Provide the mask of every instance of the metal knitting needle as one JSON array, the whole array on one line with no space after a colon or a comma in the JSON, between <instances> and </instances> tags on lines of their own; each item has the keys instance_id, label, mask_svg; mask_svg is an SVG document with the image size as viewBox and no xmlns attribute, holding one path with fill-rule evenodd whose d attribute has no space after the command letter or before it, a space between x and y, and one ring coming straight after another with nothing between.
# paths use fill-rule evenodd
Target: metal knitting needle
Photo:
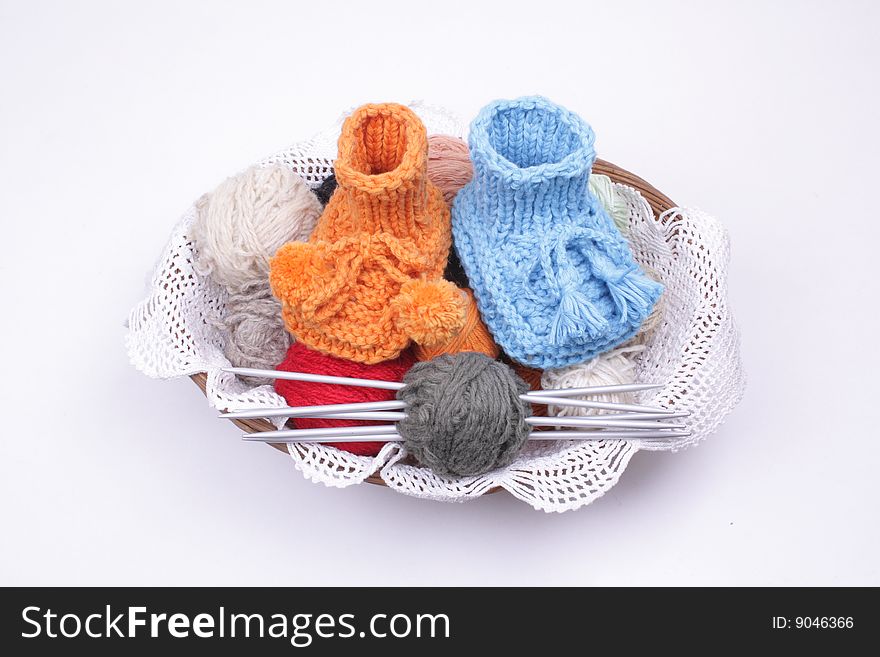
<instances>
[{"instance_id":1,"label":"metal knitting needle","mask_svg":"<svg viewBox=\"0 0 880 657\"><path fill-rule=\"evenodd\" d=\"M669 415L655 414L628 414L624 413L595 416L556 416L527 418L525 422L537 426L565 426L650 428L659 427L676 429L685 428L685 424L673 424L658 421L685 416L681 413ZM372 421L399 421L407 418L407 414L402 412L378 412L316 414L312 415L297 415L298 418L338 419Z\"/></svg>"},{"instance_id":2,"label":"metal knitting needle","mask_svg":"<svg viewBox=\"0 0 880 657\"><path fill-rule=\"evenodd\" d=\"M569 406L583 408L626 411L642 413L652 413L669 414L675 411L648 406L610 402L579 400L562 397L544 396L528 394L520 395L520 399L531 403L561 406Z\"/></svg>"},{"instance_id":3,"label":"metal knitting needle","mask_svg":"<svg viewBox=\"0 0 880 657\"><path fill-rule=\"evenodd\" d=\"M289 439L293 442L301 438L322 438L337 436L374 436L386 434L396 434L396 425L392 424L381 425L346 427L334 427L303 429L283 430L260 432L245 435L245 439L261 440L267 439L271 442L287 442L279 439Z\"/></svg>"},{"instance_id":4,"label":"metal knitting needle","mask_svg":"<svg viewBox=\"0 0 880 657\"><path fill-rule=\"evenodd\" d=\"M612 424L618 420L624 421L643 420L669 420L689 417L691 412L661 413L624 413L609 413L585 416L576 415L574 416L564 415L550 416L550 419L556 420L560 424L567 424L566 419L587 419L600 424ZM401 420L406 418L407 414L403 412L361 412L359 413L344 413L318 414L306 416L300 415L296 417L310 417L330 419L392 420ZM664 424L660 422L661 426L677 427L682 425Z\"/></svg>"},{"instance_id":5,"label":"metal knitting needle","mask_svg":"<svg viewBox=\"0 0 880 657\"><path fill-rule=\"evenodd\" d=\"M241 419L276 417L311 417L316 414L324 416L330 413L398 410L406 408L406 403L398 400L382 401L305 406L299 407L259 408L234 411L221 414L220 418Z\"/></svg>"},{"instance_id":6,"label":"metal knitting needle","mask_svg":"<svg viewBox=\"0 0 880 657\"><path fill-rule=\"evenodd\" d=\"M243 368L222 368L222 371L242 376L321 383L345 385L360 387L371 387L392 390L401 390L406 384L380 380L312 374L297 372ZM535 391L529 394L556 396L560 397L621 392L630 392L662 388L664 384L655 384L640 383L636 384L621 384L578 388Z\"/></svg>"},{"instance_id":7,"label":"metal knitting needle","mask_svg":"<svg viewBox=\"0 0 880 657\"><path fill-rule=\"evenodd\" d=\"M603 413L594 415L580 416L582 415L570 416L558 415L553 417L585 417L601 419L649 420L665 420L685 418L692 414L688 411L678 411L673 413L660 412L640 413L620 412L622 413Z\"/></svg>"},{"instance_id":8,"label":"metal knitting needle","mask_svg":"<svg viewBox=\"0 0 880 657\"><path fill-rule=\"evenodd\" d=\"M218 417L230 419L244 419L282 417L324 417L336 413L364 413L370 411L378 411L401 410L406 408L406 403L398 400L320 405L296 407L261 408L239 410L223 413ZM532 403L592 409L620 411L620 415L626 415L626 419L654 419L678 417L685 417L690 414L651 407L603 402L548 397L536 398L530 393L519 397L523 400Z\"/></svg>"},{"instance_id":9,"label":"metal knitting needle","mask_svg":"<svg viewBox=\"0 0 880 657\"><path fill-rule=\"evenodd\" d=\"M653 440L683 437L687 437L691 435L690 431L597 431L593 432L575 431L538 431L531 434L529 440L534 441L567 440L593 441L612 440L632 440L649 439Z\"/></svg>"},{"instance_id":10,"label":"metal knitting needle","mask_svg":"<svg viewBox=\"0 0 880 657\"><path fill-rule=\"evenodd\" d=\"M525 419L526 423L533 426L570 427L628 428L641 429L665 428L672 429L684 429L686 425L666 423L657 420L663 419L667 416L662 416L656 420L634 420L628 415L620 415L583 417L573 416L531 417ZM399 421L407 418L407 414L400 412L383 412L317 414L298 415L297 418L337 419L367 421Z\"/></svg>"},{"instance_id":11,"label":"metal knitting needle","mask_svg":"<svg viewBox=\"0 0 880 657\"><path fill-rule=\"evenodd\" d=\"M542 396L542 395L561 397L632 392L659 389L665 387L663 384L633 383L635 384L618 384L599 386L595 386L576 388L552 389L545 389L532 391L528 394Z\"/></svg>"},{"instance_id":12,"label":"metal knitting needle","mask_svg":"<svg viewBox=\"0 0 880 657\"><path fill-rule=\"evenodd\" d=\"M277 372L270 370L257 370L241 368L230 368L223 370L250 376L257 376L270 379L274 373L279 379L324 383L331 383L396 390L402 389L406 385L401 383L342 377L336 377L290 372ZM580 400L528 393L520 396L520 399L531 403L595 409L648 413L670 414L675 411L648 406L610 402ZM291 412L295 409L309 409L305 413L317 412L318 407L291 407L275 409L237 411L221 415L221 417L231 418L296 417ZM356 408L339 409L333 410L325 407L326 412L351 412L371 410L386 410L403 408L399 406L377 406L391 402L366 402ZM375 406L368 406L368 404L378 404Z\"/></svg>"},{"instance_id":13,"label":"metal knitting needle","mask_svg":"<svg viewBox=\"0 0 880 657\"><path fill-rule=\"evenodd\" d=\"M378 411L376 412L353 412L322 414L318 414L307 416L301 415L297 418L333 419L350 420L377 421L397 421L406 419L407 414L402 412L388 412Z\"/></svg>"},{"instance_id":14,"label":"metal knitting needle","mask_svg":"<svg viewBox=\"0 0 880 657\"><path fill-rule=\"evenodd\" d=\"M403 383L379 380L311 374L305 373L244 368L222 368L222 371L242 376L320 383L347 385L357 387L368 387L391 390L399 390L406 386Z\"/></svg>"},{"instance_id":15,"label":"metal knitting needle","mask_svg":"<svg viewBox=\"0 0 880 657\"><path fill-rule=\"evenodd\" d=\"M362 436L348 436L332 435L324 437L303 437L291 439L286 439L283 437L266 437L262 434L258 433L252 434L243 434L243 440L249 442L262 442L295 444L302 443L306 444L315 443L343 443L362 442L366 441L373 442L398 442L402 441L402 437L398 434L394 433L381 434L370 436L366 438Z\"/></svg>"},{"instance_id":16,"label":"metal knitting needle","mask_svg":"<svg viewBox=\"0 0 880 657\"><path fill-rule=\"evenodd\" d=\"M664 420L675 419L689 416L689 413L660 414L651 413L641 414L618 413L620 414L606 414L590 416L551 416L546 425L553 426L622 426L619 421L652 420ZM371 421L397 421L406 419L407 414L403 412L355 412L302 414L295 417L300 418L337 419ZM661 422L652 422L650 426L659 426L673 428L678 428L686 426L679 424L669 424ZM592 421L584 425L579 422L584 419ZM574 418L574 423L567 421Z\"/></svg>"},{"instance_id":17,"label":"metal knitting needle","mask_svg":"<svg viewBox=\"0 0 880 657\"><path fill-rule=\"evenodd\" d=\"M392 400L388 401L297 407L265 408L247 409L223 413L218 417L230 419L245 419L275 417L341 419L390 421L401 420L406 417L405 413L383 412L406 409L406 405L403 401ZM686 418L692 414L688 411L668 412L653 412L647 413L632 413L628 412L599 414L591 416L582 416L597 419L649 420ZM572 417L570 416L554 416L558 417Z\"/></svg>"},{"instance_id":18,"label":"metal knitting needle","mask_svg":"<svg viewBox=\"0 0 880 657\"><path fill-rule=\"evenodd\" d=\"M611 420L583 417L574 417L565 416L561 417L527 417L525 421L528 425L537 426L593 427L645 429L660 429L664 428L675 429L684 429L686 425L680 424L670 424L654 421L644 421L620 419Z\"/></svg>"},{"instance_id":19,"label":"metal knitting needle","mask_svg":"<svg viewBox=\"0 0 880 657\"><path fill-rule=\"evenodd\" d=\"M528 440L532 441L577 440L582 441L665 439L691 436L690 431L646 431L632 430L628 431L542 431L532 432ZM297 433L303 429L274 432L261 432L243 435L243 440L251 442L294 443L339 443L362 442L366 439L372 442L398 442L404 439L397 433L374 434L366 437L354 435L330 434L319 436L314 435L308 436Z\"/></svg>"}]
</instances>

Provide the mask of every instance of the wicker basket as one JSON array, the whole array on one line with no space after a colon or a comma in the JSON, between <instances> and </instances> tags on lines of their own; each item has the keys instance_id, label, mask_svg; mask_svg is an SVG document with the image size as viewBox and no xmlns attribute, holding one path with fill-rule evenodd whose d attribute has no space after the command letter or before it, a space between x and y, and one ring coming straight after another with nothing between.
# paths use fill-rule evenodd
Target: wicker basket
<instances>
[{"instance_id":1,"label":"wicker basket","mask_svg":"<svg viewBox=\"0 0 880 657\"><path fill-rule=\"evenodd\" d=\"M739 350L738 330L727 303L728 234L720 223L699 209L680 207L644 180L608 162L596 160L593 171L609 176L629 214L629 240L637 262L652 269L666 286L664 318L637 362L639 380L663 383L662 389L636 396L641 403L689 411L690 437L651 441L559 441L553 444L530 442L511 466L475 477L456 479L442 477L414 462L400 443L387 443L376 457L363 457L320 444L273 444L287 454L306 478L329 486L344 487L368 481L408 495L443 501L466 501L501 488L537 509L552 513L576 509L599 498L616 484L634 453L643 450L674 451L695 444L713 433L742 397L745 381ZM217 315L225 312L225 289L194 269L195 247L189 235L197 208L193 204L177 223L160 258L147 297L131 311L126 342L131 362L143 373L155 378L191 377L216 409L273 408L285 403L270 385L253 387L221 370L229 364L222 352L226 337L217 330ZM293 144L260 162L284 164L315 188L331 173L343 117L336 124L307 140ZM463 135L462 123L445 109L416 102L411 106L422 119L430 134ZM236 420L241 430L250 433L278 428L267 420Z\"/></svg>"},{"instance_id":2,"label":"wicker basket","mask_svg":"<svg viewBox=\"0 0 880 657\"><path fill-rule=\"evenodd\" d=\"M649 204L655 216L659 218L660 215L676 205L661 192L638 176L612 163L596 158L592 172L609 176L613 182L627 185L638 191ZM232 419L234 423L245 432L251 433L273 430L277 428L265 419ZM205 394L207 378L207 373L199 373L190 377ZM385 480L375 474L368 477L366 481L373 484L386 486ZM288 449L286 443L270 443L271 446L287 455ZM496 487L488 492L497 492L500 488Z\"/></svg>"}]
</instances>

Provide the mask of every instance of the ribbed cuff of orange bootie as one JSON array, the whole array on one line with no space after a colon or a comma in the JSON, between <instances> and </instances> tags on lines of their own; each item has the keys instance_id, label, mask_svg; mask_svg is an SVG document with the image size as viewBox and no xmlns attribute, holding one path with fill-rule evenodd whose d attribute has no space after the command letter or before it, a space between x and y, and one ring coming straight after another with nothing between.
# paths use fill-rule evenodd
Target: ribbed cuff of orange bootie
<instances>
[{"instance_id":1,"label":"ribbed cuff of orange bootie","mask_svg":"<svg viewBox=\"0 0 880 657\"><path fill-rule=\"evenodd\" d=\"M424 227L419 222L430 208L431 200L427 188L427 168L428 146L426 130L420 119L408 108L401 105L388 103L366 105L359 108L345 121L338 143L339 153L334 165L338 185L346 194L355 229L368 233L387 232L399 238L418 238Z\"/></svg>"}]
</instances>

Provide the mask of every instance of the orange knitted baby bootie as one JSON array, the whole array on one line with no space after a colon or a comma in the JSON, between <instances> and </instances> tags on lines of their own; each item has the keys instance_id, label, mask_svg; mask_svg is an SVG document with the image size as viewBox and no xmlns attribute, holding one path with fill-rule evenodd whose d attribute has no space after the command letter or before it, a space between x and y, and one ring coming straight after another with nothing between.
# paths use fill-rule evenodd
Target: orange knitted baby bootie
<instances>
[{"instance_id":1,"label":"orange knitted baby bootie","mask_svg":"<svg viewBox=\"0 0 880 657\"><path fill-rule=\"evenodd\" d=\"M284 319L290 332L308 347L340 358L371 364L395 358L414 340L432 344L448 340L464 325L466 300L455 286L441 278L451 244L450 213L439 190L427 178L427 138L424 125L410 109L396 104L363 105L345 121L339 141L339 152L335 170L338 186L307 243L289 243L280 248L271 262L270 281L274 295L282 302Z\"/></svg>"}]
</instances>

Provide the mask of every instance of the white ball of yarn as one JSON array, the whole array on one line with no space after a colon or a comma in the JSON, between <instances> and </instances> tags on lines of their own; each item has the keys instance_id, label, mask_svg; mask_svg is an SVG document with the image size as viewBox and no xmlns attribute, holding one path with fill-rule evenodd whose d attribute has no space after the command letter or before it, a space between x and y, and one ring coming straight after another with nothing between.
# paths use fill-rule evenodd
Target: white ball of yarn
<instances>
[{"instance_id":1,"label":"white ball of yarn","mask_svg":"<svg viewBox=\"0 0 880 657\"><path fill-rule=\"evenodd\" d=\"M618 348L600 355L584 363L562 368L544 370L541 380L542 389L563 389L602 385L629 384L635 381L636 370L633 355L646 349L642 344ZM583 416L604 414L605 411L567 406L563 407L548 405L547 412L549 416ZM632 393L610 393L601 395L594 395L584 399L599 401L626 403L633 403Z\"/></svg>"},{"instance_id":2,"label":"white ball of yarn","mask_svg":"<svg viewBox=\"0 0 880 657\"><path fill-rule=\"evenodd\" d=\"M269 260L282 245L291 241L301 241L308 238L322 210L320 202L302 178L282 164L263 167L254 166L224 181L213 191L203 196L197 203L197 215L191 233L197 249L196 270L203 275L208 275L233 293L242 291L255 284L268 285Z\"/></svg>"}]
</instances>

